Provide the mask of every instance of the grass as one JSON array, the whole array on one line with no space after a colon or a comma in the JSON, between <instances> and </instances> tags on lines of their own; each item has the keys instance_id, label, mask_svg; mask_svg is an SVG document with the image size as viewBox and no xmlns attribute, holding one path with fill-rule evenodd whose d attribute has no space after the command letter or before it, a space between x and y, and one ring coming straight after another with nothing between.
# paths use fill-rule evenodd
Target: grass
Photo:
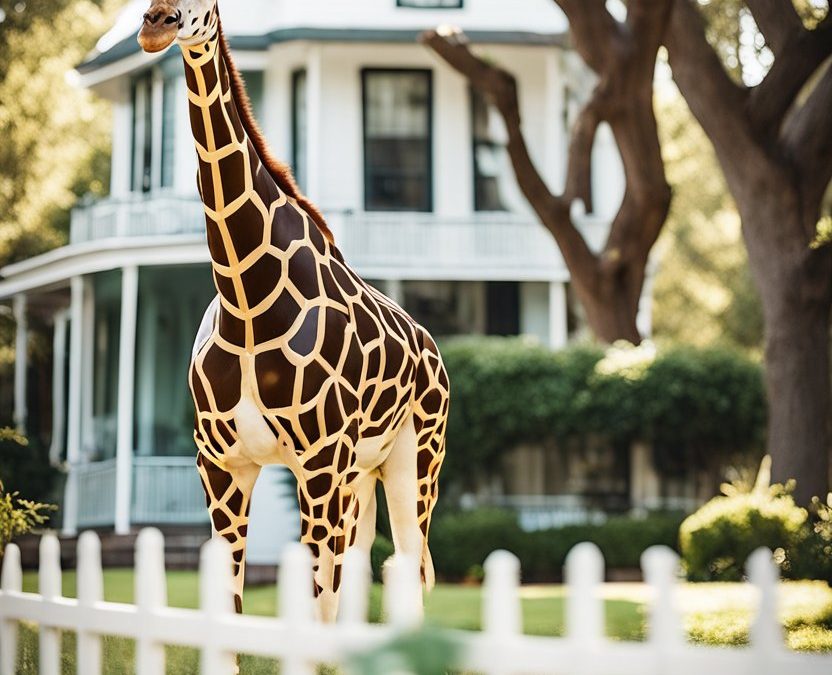
<instances>
[{"instance_id":1,"label":"grass","mask_svg":"<svg viewBox=\"0 0 832 675\"><path fill-rule=\"evenodd\" d=\"M679 599L689 637L693 642L709 644L746 644L755 601L754 590L745 584L685 584L680 589ZM812 651L832 651L832 589L820 582L788 582L781 586L781 619L785 627L787 644L793 649ZM649 590L644 584L608 584L604 589L607 635L614 640L641 640L645 638L646 612ZM440 585L426 599L426 623L436 626L472 630L480 630L481 588L468 586ZM565 588L561 586L525 586L521 590L524 631L528 634L556 636L564 633ZM192 572L168 572L168 603L173 607L196 608L198 603L198 576ZM106 675L132 674L135 646L131 640L109 637L104 640ZM105 574L105 598L110 601L128 603L133 601L133 570L107 570ZM273 585L246 589L245 612L254 615L275 616L278 593ZM37 673L37 633L35 627L24 625L21 634L17 673L27 675ZM168 647L168 673L183 674L197 672L198 653L192 649ZM277 665L271 660L244 656L240 663L243 674L264 675L279 672ZM75 674L75 636L69 632L63 636L63 674ZM381 615L381 587L373 586L370 600L370 619L377 622ZM63 575L63 590L66 597L75 597L76 580L74 571ZM27 572L24 576L24 591L37 591L37 574Z\"/></svg>"}]
</instances>

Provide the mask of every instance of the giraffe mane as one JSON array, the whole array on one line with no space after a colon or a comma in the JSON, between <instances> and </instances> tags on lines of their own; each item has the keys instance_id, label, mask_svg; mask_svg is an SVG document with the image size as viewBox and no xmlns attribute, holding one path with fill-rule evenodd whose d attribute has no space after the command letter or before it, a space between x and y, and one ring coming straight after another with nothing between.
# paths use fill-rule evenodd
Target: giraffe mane
<instances>
[{"instance_id":1,"label":"giraffe mane","mask_svg":"<svg viewBox=\"0 0 832 675\"><path fill-rule=\"evenodd\" d=\"M244 80L232 58L229 44L225 35L220 21L218 27L220 51L228 72L232 94L243 126L262 164L281 190L296 201L306 212L329 242L334 245L334 237L318 207L301 193L290 167L276 158L273 154L256 120Z\"/></svg>"}]
</instances>

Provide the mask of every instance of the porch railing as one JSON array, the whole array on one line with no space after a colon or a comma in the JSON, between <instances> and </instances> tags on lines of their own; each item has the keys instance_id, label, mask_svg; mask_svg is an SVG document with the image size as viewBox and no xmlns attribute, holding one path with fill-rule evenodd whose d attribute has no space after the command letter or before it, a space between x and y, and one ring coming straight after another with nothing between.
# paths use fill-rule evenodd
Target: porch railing
<instances>
[{"instance_id":1,"label":"porch railing","mask_svg":"<svg viewBox=\"0 0 832 675\"><path fill-rule=\"evenodd\" d=\"M133 482L131 512L131 522L137 524L167 524L188 525L208 522L208 514L205 504L204 494L192 457L136 457L133 463ZM78 525L83 528L111 526L115 523L116 460L77 465L72 469L78 477Z\"/></svg>"}]
</instances>

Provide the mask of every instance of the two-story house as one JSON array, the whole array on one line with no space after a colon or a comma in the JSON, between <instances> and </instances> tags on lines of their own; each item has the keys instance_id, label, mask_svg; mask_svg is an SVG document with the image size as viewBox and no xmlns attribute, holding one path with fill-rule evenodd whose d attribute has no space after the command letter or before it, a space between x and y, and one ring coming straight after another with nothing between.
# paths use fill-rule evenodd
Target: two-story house
<instances>
[{"instance_id":1,"label":"two-story house","mask_svg":"<svg viewBox=\"0 0 832 675\"><path fill-rule=\"evenodd\" d=\"M262 126L277 155L290 163L303 190L321 207L348 262L438 336L465 334L530 335L555 348L565 345L575 324L567 270L552 237L537 223L519 191L504 147L505 131L498 115L463 79L416 40L422 30L446 23L462 27L478 50L517 74L525 130L536 163L555 191L564 181L569 125L592 84L591 75L567 46L567 21L550 0L234 0L220 0L224 25ZM27 426L27 319L37 312L53 325L54 369L38 376L52 379L52 458L69 469L63 504L64 533L92 526L126 533L144 524L197 525L208 523L202 492L193 464L192 407L186 378L193 337L214 291L195 176L197 164L188 118L185 80L178 47L156 57L140 52L135 37L146 0L131 1L93 55L77 68L82 85L112 102L113 137L110 197L74 209L68 246L2 269L0 299L12 302L18 323L15 391L17 423ZM254 497L249 557L254 561L270 559L279 543L295 536L294 500L276 469L263 475ZM596 148L596 212L583 217L582 226L593 245L601 245L624 189L620 163L608 130L602 129Z\"/></svg>"}]
</instances>

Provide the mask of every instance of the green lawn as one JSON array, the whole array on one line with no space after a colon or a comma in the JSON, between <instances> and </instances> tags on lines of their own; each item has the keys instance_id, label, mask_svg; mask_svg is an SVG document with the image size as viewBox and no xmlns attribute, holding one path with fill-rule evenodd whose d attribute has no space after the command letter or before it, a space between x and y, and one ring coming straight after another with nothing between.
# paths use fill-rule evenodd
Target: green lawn
<instances>
[{"instance_id":1,"label":"green lawn","mask_svg":"<svg viewBox=\"0 0 832 675\"><path fill-rule=\"evenodd\" d=\"M740 644L746 641L754 600L753 589L741 584L685 584L680 591L680 600L685 616L686 629L693 641L711 644ZM782 584L781 611L789 645L796 649L832 651L832 589L820 582L793 582ZM647 589L643 584L609 584L604 589L607 634L613 639L640 640L644 638ZM476 587L441 585L425 599L427 623L437 626L475 630L480 629L481 589ZM564 586L526 586L521 590L524 632L536 635L562 635L564 630ZM169 572L168 577L168 599L171 606L193 608L198 604L198 576L192 572ZM105 672L110 675L132 672L134 646L130 640L107 638L105 642ZM107 570L105 574L105 599L116 602L133 602L133 570ZM247 589L245 599L245 613L274 616L277 604L277 592L274 585ZM37 638L33 626L23 626L18 672L24 675L37 672ZM197 652L189 649L168 648L168 673L196 673ZM277 665L267 659L243 657L242 672L255 674L278 673ZM64 638L64 673L74 674L74 635L68 633ZM372 588L370 611L372 621L379 621L381 610L381 587ZM75 574L67 571L64 575L64 596L75 597ZM27 573L24 577L24 591L37 591L37 574Z\"/></svg>"}]
</instances>

